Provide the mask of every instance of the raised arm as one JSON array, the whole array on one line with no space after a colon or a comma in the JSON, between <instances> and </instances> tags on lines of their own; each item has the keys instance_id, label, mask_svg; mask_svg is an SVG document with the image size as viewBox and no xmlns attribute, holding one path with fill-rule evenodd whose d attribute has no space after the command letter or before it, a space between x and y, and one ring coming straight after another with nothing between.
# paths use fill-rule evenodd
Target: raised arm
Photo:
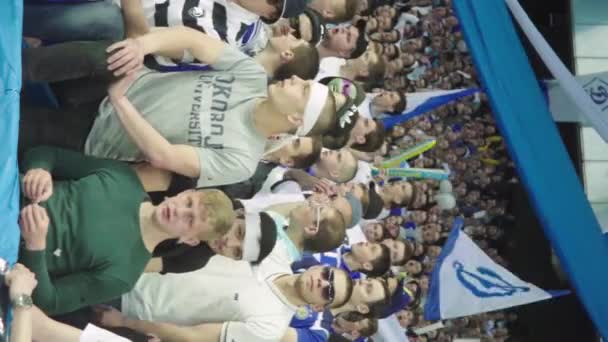
<instances>
[{"instance_id":1,"label":"raised arm","mask_svg":"<svg viewBox=\"0 0 608 342\"><path fill-rule=\"evenodd\" d=\"M185 56L189 55L200 62L206 64L212 64L216 63L226 47L225 43L218 39L213 38L201 32L182 26L177 26L168 28L156 29L144 35L136 38L130 38L114 44L107 48L107 52L112 54L108 59L109 70L113 71L115 76L121 76L125 74L130 74L138 70L142 66L144 55L153 54L164 56L176 60L183 60Z\"/></svg>"},{"instance_id":2,"label":"raised arm","mask_svg":"<svg viewBox=\"0 0 608 342\"><path fill-rule=\"evenodd\" d=\"M142 0L121 0L121 8L123 13L123 17L125 28L127 38L133 38L138 37L150 32L150 28L147 22L142 4Z\"/></svg>"},{"instance_id":3,"label":"raised arm","mask_svg":"<svg viewBox=\"0 0 608 342\"><path fill-rule=\"evenodd\" d=\"M200 164L198 154L195 148L188 145L172 144L166 139L151 125L145 120L124 94L130 83L133 76L127 76L111 86L109 90L109 97L116 111L118 117L124 128L134 143L144 155L153 167L170 171L192 178L198 178L200 175Z\"/></svg>"}]
</instances>

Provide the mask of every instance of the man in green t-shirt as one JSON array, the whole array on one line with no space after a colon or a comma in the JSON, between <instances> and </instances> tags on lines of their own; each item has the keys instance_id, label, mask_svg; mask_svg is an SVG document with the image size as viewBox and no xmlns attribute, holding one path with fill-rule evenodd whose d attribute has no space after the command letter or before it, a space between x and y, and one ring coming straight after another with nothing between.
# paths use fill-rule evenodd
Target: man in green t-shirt
<instances>
[{"instance_id":1,"label":"man in green t-shirt","mask_svg":"<svg viewBox=\"0 0 608 342\"><path fill-rule=\"evenodd\" d=\"M88 306L111 301L131 289L143 271L157 245L168 239L178 239L181 243L192 245L220 237L229 230L234 219L234 212L230 199L218 190L186 191L167 199L156 207L147 200L147 195L134 171L127 163L90 157L71 151L48 147L37 147L25 153L21 169L25 172L22 189L25 202L32 202L23 207L20 217L20 226L24 243L18 260L36 274L39 284L33 295L34 303L47 313L53 315L69 312Z\"/></svg>"}]
</instances>

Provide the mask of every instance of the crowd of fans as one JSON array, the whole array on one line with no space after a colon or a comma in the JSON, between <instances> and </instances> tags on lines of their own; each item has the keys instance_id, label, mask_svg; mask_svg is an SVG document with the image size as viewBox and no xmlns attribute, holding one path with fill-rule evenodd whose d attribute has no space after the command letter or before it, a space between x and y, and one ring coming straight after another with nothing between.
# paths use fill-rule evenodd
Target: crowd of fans
<instances>
[{"instance_id":1,"label":"crowd of fans","mask_svg":"<svg viewBox=\"0 0 608 342\"><path fill-rule=\"evenodd\" d=\"M229 0L171 1L125 0L72 3L33 3L25 5L24 33L30 46L23 51L24 82L47 82L61 106L54 108L27 100L22 104L19 149L23 186L20 222L23 242L17 268L6 277L15 309L14 340L75 341L97 324L131 340L192 341L379 341L378 324L394 316L410 341L449 341L459 337L504 342L516 315L504 311L444 321L444 328L421 334L420 329L434 322L425 321L423 311L433 269L456 217L464 218L464 229L492 259L504 266L505 231L514 223L508 200L516 175L483 93L476 93L394 126L386 128L382 119L406 112L412 93L480 87L477 76L450 0ZM431 139L435 146L402 162L402 167L449 170L449 181L391 178L381 171L383 162ZM450 204L438 199L448 191L456 201Z\"/></svg>"}]
</instances>

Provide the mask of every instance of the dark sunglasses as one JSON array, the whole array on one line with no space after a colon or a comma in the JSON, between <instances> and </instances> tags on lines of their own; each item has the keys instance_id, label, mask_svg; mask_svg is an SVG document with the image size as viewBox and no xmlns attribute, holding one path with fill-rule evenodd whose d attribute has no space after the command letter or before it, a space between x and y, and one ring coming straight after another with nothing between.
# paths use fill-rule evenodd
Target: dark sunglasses
<instances>
[{"instance_id":1,"label":"dark sunglasses","mask_svg":"<svg viewBox=\"0 0 608 342\"><path fill-rule=\"evenodd\" d=\"M329 285L327 287L323 288L322 295L323 299L329 304L330 304L334 301L335 297L334 280L334 272L331 268L327 267L325 267L322 271L321 276L323 280L327 281Z\"/></svg>"}]
</instances>

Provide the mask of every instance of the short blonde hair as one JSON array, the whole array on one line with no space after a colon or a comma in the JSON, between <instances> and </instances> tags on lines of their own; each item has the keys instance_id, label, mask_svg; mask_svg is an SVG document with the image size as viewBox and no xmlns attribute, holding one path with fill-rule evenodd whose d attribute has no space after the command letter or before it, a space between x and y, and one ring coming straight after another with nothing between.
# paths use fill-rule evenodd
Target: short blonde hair
<instances>
[{"instance_id":1,"label":"short blonde hair","mask_svg":"<svg viewBox=\"0 0 608 342\"><path fill-rule=\"evenodd\" d=\"M207 190L197 190L200 196L200 204L205 207L209 224L213 227L213 231L219 234L219 236L226 234L231 228L236 216L234 210L232 202L227 195L225 195L222 191L213 189Z\"/></svg>"}]
</instances>

